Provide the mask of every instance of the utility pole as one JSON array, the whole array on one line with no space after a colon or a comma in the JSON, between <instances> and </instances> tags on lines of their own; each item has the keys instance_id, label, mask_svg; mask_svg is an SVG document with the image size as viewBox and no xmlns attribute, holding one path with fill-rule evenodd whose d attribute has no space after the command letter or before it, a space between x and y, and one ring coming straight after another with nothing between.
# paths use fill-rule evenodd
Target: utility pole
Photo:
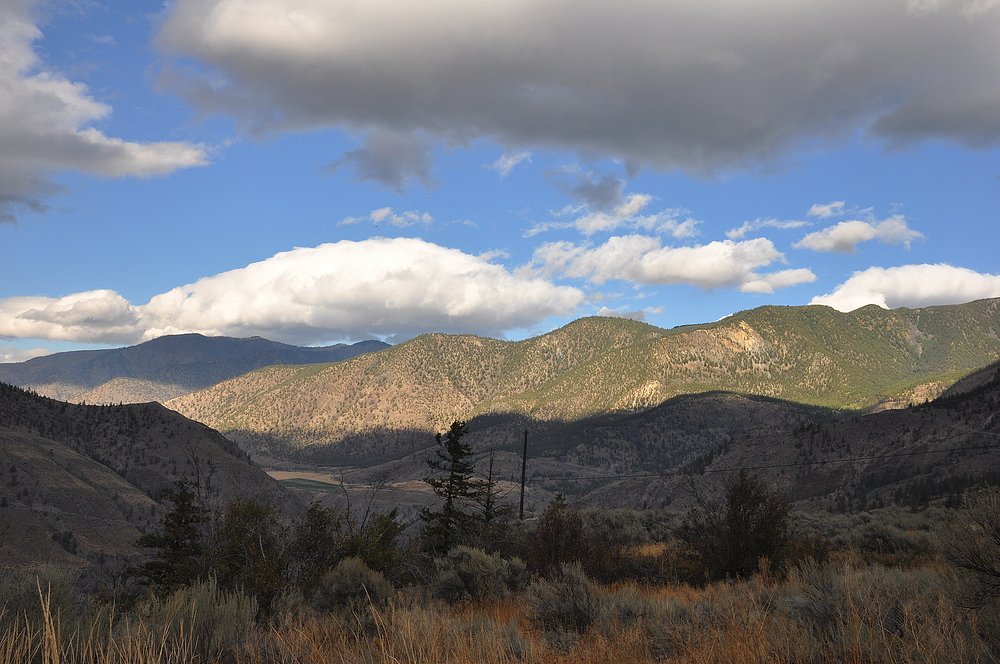
<instances>
[{"instance_id":1,"label":"utility pole","mask_svg":"<svg viewBox=\"0 0 1000 664\"><path fill-rule=\"evenodd\" d=\"M520 520L524 521L524 502L525 490L526 468L526 461L528 437L528 430L524 429L524 436L522 462L521 484L520 499L520 505L519 516Z\"/></svg>"}]
</instances>

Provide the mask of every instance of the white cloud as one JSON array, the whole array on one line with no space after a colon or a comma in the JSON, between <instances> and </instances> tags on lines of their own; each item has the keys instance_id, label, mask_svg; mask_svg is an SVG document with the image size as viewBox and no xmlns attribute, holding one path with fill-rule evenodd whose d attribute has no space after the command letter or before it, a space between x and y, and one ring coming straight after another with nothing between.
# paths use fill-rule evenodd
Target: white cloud
<instances>
[{"instance_id":1,"label":"white cloud","mask_svg":"<svg viewBox=\"0 0 1000 664\"><path fill-rule=\"evenodd\" d=\"M807 212L807 216L816 216L825 219L831 216L839 216L844 214L845 201L837 201L827 204L813 204Z\"/></svg>"},{"instance_id":2,"label":"white cloud","mask_svg":"<svg viewBox=\"0 0 1000 664\"><path fill-rule=\"evenodd\" d=\"M14 221L18 210L44 211L44 198L62 190L48 178L52 172L68 169L108 176L142 176L166 173L179 168L206 164L206 152L201 146L177 142L135 143L107 136L88 124L109 116L112 108L93 99L83 84L69 81L56 72L45 70L33 49L33 42L42 36L29 14L36 3L29 0L11 0L0 4L0 221Z\"/></svg>"},{"instance_id":3,"label":"white cloud","mask_svg":"<svg viewBox=\"0 0 1000 664\"><path fill-rule=\"evenodd\" d=\"M831 293L813 298L810 304L824 304L845 312L870 304L875 304L884 308L908 307L913 308L938 305L957 304L978 299L1000 297L1000 275L979 273L969 269L943 264L920 264L888 268L873 267L855 274Z\"/></svg>"},{"instance_id":4,"label":"white cloud","mask_svg":"<svg viewBox=\"0 0 1000 664\"><path fill-rule=\"evenodd\" d=\"M504 154L495 162L489 167L498 171L501 177L505 177L511 173L516 166L525 161L531 163L531 152L524 151L514 154Z\"/></svg>"},{"instance_id":5,"label":"white cloud","mask_svg":"<svg viewBox=\"0 0 1000 664\"><path fill-rule=\"evenodd\" d=\"M47 355L51 353L50 349L42 348L28 349L24 350L8 346L0 346L0 363L15 363L27 361L33 358Z\"/></svg>"},{"instance_id":6,"label":"white cloud","mask_svg":"<svg viewBox=\"0 0 1000 664\"><path fill-rule=\"evenodd\" d=\"M434 219L429 213L422 213L414 211L407 211L397 214L393 211L391 207L387 207L374 210L365 217L347 217L337 225L348 225L357 223L361 221L371 221L374 225L383 224L389 224L396 227L406 227L419 224L427 226L433 223Z\"/></svg>"},{"instance_id":7,"label":"white cloud","mask_svg":"<svg viewBox=\"0 0 1000 664\"><path fill-rule=\"evenodd\" d=\"M799 228L808 225L808 222L793 220L781 221L774 219L756 219L758 220L744 222L742 226L736 229L732 229L726 233L727 238L734 240L745 238L746 234L764 228L788 229Z\"/></svg>"},{"instance_id":8,"label":"white cloud","mask_svg":"<svg viewBox=\"0 0 1000 664\"><path fill-rule=\"evenodd\" d=\"M557 286L540 278L514 273L490 261L491 255L474 256L417 239L398 238L340 242L282 252L266 260L200 280L153 297L147 305L133 305L113 291L95 291L58 298L17 297L0 300L0 336L110 343L130 343L167 334L198 332L210 335L247 336L258 335L295 344L377 336L411 336L425 331L466 332L499 335L505 330L528 328L553 315L571 315L584 300L584 294L576 288Z\"/></svg>"},{"instance_id":9,"label":"white cloud","mask_svg":"<svg viewBox=\"0 0 1000 664\"><path fill-rule=\"evenodd\" d=\"M742 242L718 241L694 247L662 247L658 239L639 235L611 237L604 245L592 248L567 242L545 243L534 252L533 264L544 273L587 279L596 285L612 280L625 280L649 285L688 284L707 289L734 287L750 292L770 292L774 289L814 280L815 276L808 270L788 270L772 274L759 275L755 270L785 259L769 240L761 238Z\"/></svg>"},{"instance_id":10,"label":"white cloud","mask_svg":"<svg viewBox=\"0 0 1000 664\"><path fill-rule=\"evenodd\" d=\"M870 222L858 220L845 221L806 236L800 241L792 245L795 248L805 248L820 252L854 253L857 243L878 239L886 244L910 246L911 242L924 237L921 233L909 228L903 215L894 215L885 220Z\"/></svg>"},{"instance_id":11,"label":"white cloud","mask_svg":"<svg viewBox=\"0 0 1000 664\"><path fill-rule=\"evenodd\" d=\"M574 228L586 235L613 231L620 228L627 228L671 235L679 240L699 235L697 226L700 222L690 217L682 218L690 212L682 208L675 208L648 214L640 214L654 200L651 195L635 193L622 198L619 204L607 211L593 210L586 205L582 207L564 209L558 216L568 212L576 213L583 209L588 211L584 214L571 221L537 223L525 233L525 237L531 237L545 231L556 229Z\"/></svg>"},{"instance_id":12,"label":"white cloud","mask_svg":"<svg viewBox=\"0 0 1000 664\"><path fill-rule=\"evenodd\" d=\"M139 321L140 311L116 292L108 290L97 290L74 294L59 298L33 296L0 299L0 337L75 341L93 343L128 343L137 341L142 336Z\"/></svg>"},{"instance_id":13,"label":"white cloud","mask_svg":"<svg viewBox=\"0 0 1000 664\"><path fill-rule=\"evenodd\" d=\"M646 318L646 312L642 310L627 311L625 310L617 310L611 309L605 306L600 309L596 314L597 316L619 318L645 322Z\"/></svg>"},{"instance_id":14,"label":"white cloud","mask_svg":"<svg viewBox=\"0 0 1000 664\"><path fill-rule=\"evenodd\" d=\"M620 158L627 163L700 173L750 168L779 161L797 147L842 139L860 132L892 144L942 138L973 146L995 144L1000 138L1000 18L991 0L940 3L931 10L916 10L904 3L863 0L706 0L702 2L635 0L624 7L610 0L431 0L383 3L360 0L179 0L171 4L157 43L167 52L201 61L206 72L174 79L174 86L205 111L230 113L252 127L275 130L336 125L352 130L379 127L404 133L421 132L454 145L484 136L513 151L529 146Z\"/></svg>"}]
</instances>

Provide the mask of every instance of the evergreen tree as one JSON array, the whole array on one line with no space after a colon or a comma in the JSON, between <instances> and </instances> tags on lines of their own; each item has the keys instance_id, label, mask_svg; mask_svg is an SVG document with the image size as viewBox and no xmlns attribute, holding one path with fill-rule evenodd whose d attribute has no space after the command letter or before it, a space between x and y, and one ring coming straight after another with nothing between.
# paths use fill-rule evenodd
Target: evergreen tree
<instances>
[{"instance_id":1,"label":"evergreen tree","mask_svg":"<svg viewBox=\"0 0 1000 664\"><path fill-rule=\"evenodd\" d=\"M455 421L446 435L437 434L436 439L438 446L435 459L426 461L432 470L441 473L443 477L428 476L423 479L444 502L437 512L424 507L420 516L426 523L423 533L424 547L435 553L446 553L455 546L462 543L473 531L477 520L475 516L465 511L466 507L474 503L482 494L484 487L483 482L474 478L475 468L471 461L472 453L471 446L461 439L469 432L464 421Z\"/></svg>"},{"instance_id":2,"label":"evergreen tree","mask_svg":"<svg viewBox=\"0 0 1000 664\"><path fill-rule=\"evenodd\" d=\"M173 504L173 508L165 515L162 525L162 534L145 534L135 542L135 547L156 549L155 559L129 571L131 575L142 580L158 592L167 594L182 586L189 585L201 577L205 570L204 557L203 524L209 521L208 511L196 502L197 483L181 480L175 483L176 489L165 489L160 492L160 498Z\"/></svg>"}]
</instances>

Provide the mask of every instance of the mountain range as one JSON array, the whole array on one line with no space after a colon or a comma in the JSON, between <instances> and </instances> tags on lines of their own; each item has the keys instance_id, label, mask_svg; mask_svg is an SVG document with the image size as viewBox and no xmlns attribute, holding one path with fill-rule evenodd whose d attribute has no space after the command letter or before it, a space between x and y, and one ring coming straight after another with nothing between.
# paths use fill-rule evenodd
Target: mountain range
<instances>
[{"instance_id":1,"label":"mountain range","mask_svg":"<svg viewBox=\"0 0 1000 664\"><path fill-rule=\"evenodd\" d=\"M135 403L165 400L202 389L261 367L283 364L331 363L387 348L388 344L378 341L371 341L322 347L298 347L254 337L242 339L226 337L207 337L199 334L168 335L127 348L62 352L17 363L0 363L0 382L30 388L39 394L67 401L98 403Z\"/></svg>"},{"instance_id":2,"label":"mountain range","mask_svg":"<svg viewBox=\"0 0 1000 664\"><path fill-rule=\"evenodd\" d=\"M585 506L682 509L696 489L712 496L736 469L747 468L785 490L799 507L852 511L890 503L918 505L959 495L964 489L1000 479L1000 421L995 416L1000 404L1000 299L958 305L888 311L871 306L846 314L824 307L761 307L709 324L665 330L634 321L600 317L581 319L540 337L513 342L467 335L426 334L391 348L377 342L331 349L362 354L335 362L268 366L229 378L242 365L292 357L317 359L330 349L299 349L258 339L211 339L192 334L166 338L127 349L60 354L2 368L10 376L87 394L111 380L181 387L225 379L166 403L87 405L62 402L0 383L0 568L49 562L94 571L135 555L133 541L159 523L165 510L158 492L180 479L198 480L204 502L218 512L239 496L257 497L295 515L309 499L333 504L346 487L382 486L377 504L387 508L404 502L406 515L431 498L423 479L436 434L456 419L467 419L480 470L490 457L505 488L514 489L520 470L520 444L529 430L528 514L537 514L558 490ZM261 466L282 477L291 490L268 476Z\"/></svg>"},{"instance_id":3,"label":"mountain range","mask_svg":"<svg viewBox=\"0 0 1000 664\"><path fill-rule=\"evenodd\" d=\"M545 335L513 342L467 335L426 334L380 352L329 365L266 367L167 402L169 407L219 430L256 456L337 464L372 464L400 457L433 444L433 435L457 419L481 423L481 439L490 446L515 448L525 422L542 435L564 439L557 447L568 449L573 430L593 431L591 418L645 413L675 397L711 392L764 397L804 407L859 410L897 407L932 399L962 376L1000 358L1000 299L988 299L961 305L888 310L871 305L846 314L824 306L785 307L767 306L738 313L714 323L665 330L636 321L604 317L583 318ZM621 462L621 450L606 453L610 463Z\"/></svg>"}]
</instances>

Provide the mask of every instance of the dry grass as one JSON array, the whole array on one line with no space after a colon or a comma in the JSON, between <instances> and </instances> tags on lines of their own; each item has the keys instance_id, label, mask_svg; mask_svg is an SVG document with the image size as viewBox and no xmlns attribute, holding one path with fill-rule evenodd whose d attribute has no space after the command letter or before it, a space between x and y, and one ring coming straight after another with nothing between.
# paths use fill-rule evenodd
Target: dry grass
<instances>
[{"instance_id":1,"label":"dry grass","mask_svg":"<svg viewBox=\"0 0 1000 664\"><path fill-rule=\"evenodd\" d=\"M998 642L986 626L997 624L997 615L958 609L950 597L955 580L948 571L931 566L914 569L887 569L875 566L839 568L809 564L795 570L782 582L763 575L746 582L715 584L707 587L618 585L593 588L599 599L596 618L584 632L544 630L523 596L450 605L418 594L402 594L382 610L371 606L353 612L319 613L288 600L281 613L265 623L249 622L255 608L251 597L227 595L208 583L158 602L147 602L123 617L105 610L76 619L51 605L51 597L40 591L41 612L34 619L0 614L0 664L404 664L515 663L594 664L611 662L709 664L734 663L866 663L919 664L998 661Z\"/></svg>"}]
</instances>

